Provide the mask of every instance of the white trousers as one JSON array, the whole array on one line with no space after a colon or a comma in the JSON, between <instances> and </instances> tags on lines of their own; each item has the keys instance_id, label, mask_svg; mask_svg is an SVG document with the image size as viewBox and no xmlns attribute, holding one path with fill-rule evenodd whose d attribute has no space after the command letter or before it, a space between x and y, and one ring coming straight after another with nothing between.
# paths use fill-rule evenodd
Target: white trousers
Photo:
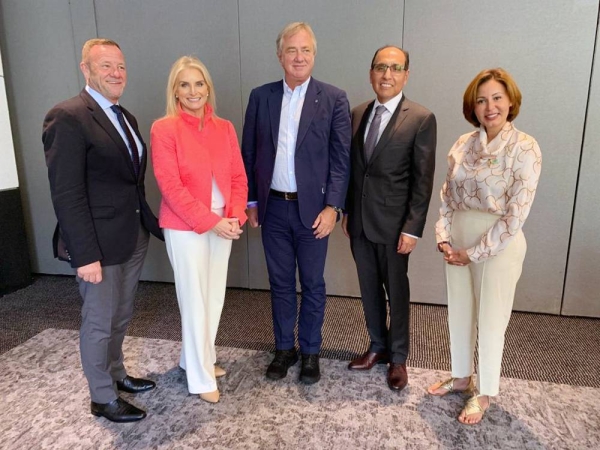
<instances>
[{"instance_id":1,"label":"white trousers","mask_svg":"<svg viewBox=\"0 0 600 450\"><path fill-rule=\"evenodd\" d=\"M472 375L475 345L478 337L478 369L477 386L480 394L494 396L498 394L505 335L512 309L516 285L520 277L527 246L523 232L519 231L507 248L498 255L480 263L471 263L466 266L446 265L449 322L452 368L452 377L462 378ZM498 215L477 211L454 212L451 232L452 246L459 248L468 248L477 244L483 235L498 219Z\"/></svg>"},{"instance_id":2,"label":"white trousers","mask_svg":"<svg viewBox=\"0 0 600 450\"><path fill-rule=\"evenodd\" d=\"M167 252L174 272L175 283L182 324L182 347L179 366L186 371L189 393L196 394L211 392L217 389L214 368L216 362L215 341L224 301L229 257L231 252L232 241L221 238L211 231L201 234L190 231L183 231L164 229Z\"/></svg>"}]
</instances>

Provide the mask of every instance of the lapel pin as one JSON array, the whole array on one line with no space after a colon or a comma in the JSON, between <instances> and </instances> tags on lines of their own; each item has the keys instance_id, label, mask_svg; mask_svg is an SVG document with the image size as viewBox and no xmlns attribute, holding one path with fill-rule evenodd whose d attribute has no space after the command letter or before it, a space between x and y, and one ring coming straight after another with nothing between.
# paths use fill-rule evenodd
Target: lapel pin
<instances>
[{"instance_id":1,"label":"lapel pin","mask_svg":"<svg viewBox=\"0 0 600 450\"><path fill-rule=\"evenodd\" d=\"M315 99L315 103L318 103L318 99Z\"/></svg>"}]
</instances>

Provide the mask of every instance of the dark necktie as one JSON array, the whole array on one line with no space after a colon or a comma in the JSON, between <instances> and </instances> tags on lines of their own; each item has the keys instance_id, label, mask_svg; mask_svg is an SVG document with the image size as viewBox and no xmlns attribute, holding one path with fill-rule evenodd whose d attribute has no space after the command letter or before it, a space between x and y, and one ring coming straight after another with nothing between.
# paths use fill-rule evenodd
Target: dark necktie
<instances>
[{"instance_id":1,"label":"dark necktie","mask_svg":"<svg viewBox=\"0 0 600 450\"><path fill-rule=\"evenodd\" d=\"M375 109L375 114L371 123L364 145L365 158L368 163L373 153L377 143L377 139L381 122L381 117L383 113L386 109L384 105L380 105Z\"/></svg>"},{"instance_id":2,"label":"dark necktie","mask_svg":"<svg viewBox=\"0 0 600 450\"><path fill-rule=\"evenodd\" d=\"M118 105L112 105L111 108L115 113L117 117L119 123L127 138L131 152L131 158L133 163L135 174L138 175L140 168L140 164L138 148L129 128L126 123L124 117L121 107Z\"/></svg>"}]
</instances>

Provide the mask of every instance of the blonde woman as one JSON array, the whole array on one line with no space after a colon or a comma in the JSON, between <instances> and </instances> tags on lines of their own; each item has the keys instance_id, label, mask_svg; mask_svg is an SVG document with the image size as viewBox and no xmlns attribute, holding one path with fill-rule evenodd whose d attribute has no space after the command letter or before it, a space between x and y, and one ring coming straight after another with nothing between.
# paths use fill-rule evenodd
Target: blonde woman
<instances>
[{"instance_id":1,"label":"blonde woman","mask_svg":"<svg viewBox=\"0 0 600 450\"><path fill-rule=\"evenodd\" d=\"M224 301L228 264L233 239L239 239L246 216L247 182L236 133L231 123L215 115L215 91L209 72L201 61L194 57L185 56L177 60L171 68L166 91L166 115L153 124L151 132L152 159L155 174L162 197L159 215L159 222L164 231L168 254L173 269L182 325L182 345L180 365L186 372L189 392L208 402L217 403L220 397L215 377L225 375L224 370L216 366L215 340Z\"/></svg>"}]
</instances>

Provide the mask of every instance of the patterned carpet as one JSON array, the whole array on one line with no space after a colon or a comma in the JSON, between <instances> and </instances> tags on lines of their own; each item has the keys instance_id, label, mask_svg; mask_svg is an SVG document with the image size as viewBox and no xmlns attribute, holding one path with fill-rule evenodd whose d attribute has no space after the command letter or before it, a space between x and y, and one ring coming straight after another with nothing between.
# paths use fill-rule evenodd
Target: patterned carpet
<instances>
[{"instance_id":1,"label":"patterned carpet","mask_svg":"<svg viewBox=\"0 0 600 450\"><path fill-rule=\"evenodd\" d=\"M600 388L600 320L525 313L513 313L507 333L503 367L503 377ZM39 276L31 286L0 298L0 353L4 353L48 328L75 330L79 328L80 299L75 280L71 277L53 276ZM274 348L272 332L270 300L268 292L228 289L216 345L271 352ZM328 296L323 332L324 338L322 357L341 360L348 360L367 349L368 343L360 299ZM450 367L446 306L411 304L411 353L408 363L410 367L448 371ZM180 319L173 284L142 282L138 293L135 314L128 335L177 341L181 339Z\"/></svg>"},{"instance_id":2,"label":"patterned carpet","mask_svg":"<svg viewBox=\"0 0 600 450\"><path fill-rule=\"evenodd\" d=\"M379 366L368 372L350 373L342 361L321 359L323 378L316 385L306 386L298 382L298 363L284 380L273 382L264 378L264 369L270 359L269 353L228 347L217 347L218 363L229 372L219 383L221 401L214 405L203 402L196 396L188 395L184 372L177 367L180 343L172 340L127 337L124 344L125 362L131 375L148 377L157 381L157 389L135 396L123 394L128 400L148 411L147 419L134 424L116 424L89 414L89 399L78 356L78 333L73 330L49 329L0 356L0 399L0 447L4 450L39 449L165 449L264 450L445 449L600 449L600 389L512 379L501 379L501 396L494 402L479 426L462 426L456 419L464 401L460 395L449 395L442 398L425 395L425 386L449 374L443 372L409 367L409 387L400 393L390 391L385 384L385 367Z\"/></svg>"}]
</instances>

